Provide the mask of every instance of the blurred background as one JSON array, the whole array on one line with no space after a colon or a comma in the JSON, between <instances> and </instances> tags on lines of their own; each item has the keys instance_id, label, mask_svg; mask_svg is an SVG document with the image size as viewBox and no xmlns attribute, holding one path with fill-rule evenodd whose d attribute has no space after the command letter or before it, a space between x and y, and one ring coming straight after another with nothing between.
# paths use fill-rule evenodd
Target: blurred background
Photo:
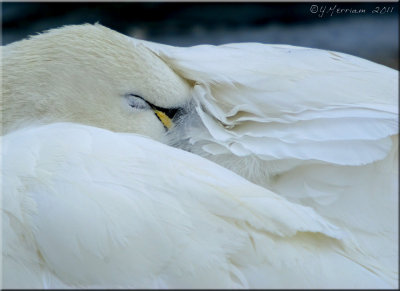
<instances>
[{"instance_id":1,"label":"blurred background","mask_svg":"<svg viewBox=\"0 0 400 291\"><path fill-rule=\"evenodd\" d=\"M70 24L94 23L98 22L122 33L142 39L178 46L190 46L200 44L219 44L235 42L256 42L294 45L333 50L358 56L398 69L399 65L399 42L398 3L322 3L271 3L265 2L241 3L237 2L227 3L193 2L178 3L174 2L114 2L84 3L74 2L54 3L46 2L40 3L2 2L2 45L7 44L48 29ZM339 13L331 13L339 8L348 10Z\"/></svg>"}]
</instances>

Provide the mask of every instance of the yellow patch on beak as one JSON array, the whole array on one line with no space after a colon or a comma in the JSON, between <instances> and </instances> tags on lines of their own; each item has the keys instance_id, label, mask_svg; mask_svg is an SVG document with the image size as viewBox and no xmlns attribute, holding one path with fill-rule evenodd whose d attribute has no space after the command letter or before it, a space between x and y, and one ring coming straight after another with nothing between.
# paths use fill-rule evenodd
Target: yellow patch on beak
<instances>
[{"instance_id":1,"label":"yellow patch on beak","mask_svg":"<svg viewBox=\"0 0 400 291\"><path fill-rule=\"evenodd\" d=\"M170 129L173 124L172 120L163 112L158 110L154 110L154 112L162 123L167 129Z\"/></svg>"}]
</instances>

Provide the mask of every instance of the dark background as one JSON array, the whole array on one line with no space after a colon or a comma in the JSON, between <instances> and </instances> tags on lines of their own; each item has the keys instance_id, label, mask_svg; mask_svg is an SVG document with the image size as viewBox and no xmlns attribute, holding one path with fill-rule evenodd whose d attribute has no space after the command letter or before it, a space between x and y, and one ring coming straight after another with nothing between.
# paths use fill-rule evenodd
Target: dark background
<instances>
[{"instance_id":1,"label":"dark background","mask_svg":"<svg viewBox=\"0 0 400 291\"><path fill-rule=\"evenodd\" d=\"M199 44L219 44L233 42L254 42L288 44L332 50L353 54L398 69L399 32L398 19L398 3L273 3L262 2L244 3L233 2L229 3L191 2L182 3L166 2L127 2L115 3L107 2L92 3L77 2L53 3L49 2L37 3L2 3L2 44L4 45L50 28L55 28L66 24L99 23L118 31L139 38L179 46L189 46ZM311 5L317 5L319 9L337 8L358 10L365 8L366 12L361 14L345 13L331 15L326 13L321 17L310 11ZM393 7L393 12L380 14L371 13L377 7L387 9Z\"/></svg>"}]
</instances>

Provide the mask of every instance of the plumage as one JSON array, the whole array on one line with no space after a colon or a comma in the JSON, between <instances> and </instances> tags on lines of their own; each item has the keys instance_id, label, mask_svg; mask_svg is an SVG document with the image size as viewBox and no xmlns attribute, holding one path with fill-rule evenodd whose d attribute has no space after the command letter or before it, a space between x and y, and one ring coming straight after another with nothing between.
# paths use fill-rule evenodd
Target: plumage
<instances>
[{"instance_id":1,"label":"plumage","mask_svg":"<svg viewBox=\"0 0 400 291\"><path fill-rule=\"evenodd\" d=\"M395 288L398 284L398 181L398 71L342 53L282 45L269 45L250 43L178 48L125 37L101 26L81 25L57 29L2 48L4 72L2 111L4 118L2 186L3 190L3 287L74 288ZM175 109L180 108L170 128L154 108ZM60 48L59 40L67 47Z\"/></svg>"},{"instance_id":2,"label":"plumage","mask_svg":"<svg viewBox=\"0 0 400 291\"><path fill-rule=\"evenodd\" d=\"M362 260L383 277L397 285L398 275L398 71L375 63L342 53L290 46L249 43L218 46L199 46L188 48L178 48L145 42L145 44L183 76L196 82L194 98L196 102L196 108L190 116L192 127L183 120L177 145L216 162L296 203L311 207L347 232L353 239L354 244L366 254Z\"/></svg>"},{"instance_id":3,"label":"plumage","mask_svg":"<svg viewBox=\"0 0 400 291\"><path fill-rule=\"evenodd\" d=\"M184 77L196 82L194 98L200 105L196 108L203 123L207 129L202 136L189 137L195 141L206 140L208 144L215 143L225 148L227 153L239 148L238 154L247 155L253 153L264 160L274 160L290 158L306 160L312 159L346 165L359 165L382 159L390 149L390 142L387 137L396 134L398 130L397 106L398 86L398 71L359 58L336 52L287 46L250 43L216 46L199 46L188 48L180 48L144 43L155 52Z\"/></svg>"},{"instance_id":4,"label":"plumage","mask_svg":"<svg viewBox=\"0 0 400 291\"><path fill-rule=\"evenodd\" d=\"M321 283L332 287L345 285L354 276L360 276L366 286L382 286L383 282L371 272L348 259L342 251L342 231L318 215L310 208L291 203L277 195L205 159L184 151L170 147L138 135L114 133L98 128L66 123L48 125L18 130L4 137L3 142L4 164L3 177L8 189L3 195L5 237L18 236L18 232L24 232L24 245L7 240L3 257L6 265L4 280L5 286L32 287L54 286L85 287L167 287L171 288L190 287L266 287L285 286L308 286L309 277L299 279L305 274L316 273ZM8 273L20 272L21 265L28 266L29 271L36 271L31 282L11 281ZM346 268L350 276L337 283L333 270L339 267ZM253 281L247 278L259 264L267 272ZM323 264L331 257L337 260L337 264ZM292 270L279 276L275 273L287 269ZM20 256L21 248L30 255ZM19 265L10 269L9 261ZM271 264L275 270L270 272Z\"/></svg>"},{"instance_id":5,"label":"plumage","mask_svg":"<svg viewBox=\"0 0 400 291\"><path fill-rule=\"evenodd\" d=\"M383 277L397 285L398 273L398 71L346 54L321 50L279 45L265 45L253 43L178 48L145 42L145 44L183 76L196 82L194 98L197 106L192 113L190 127L184 119L180 130L177 145L216 162L258 184L270 189L294 202L311 207L349 233L357 247L367 254L362 260Z\"/></svg>"}]
</instances>

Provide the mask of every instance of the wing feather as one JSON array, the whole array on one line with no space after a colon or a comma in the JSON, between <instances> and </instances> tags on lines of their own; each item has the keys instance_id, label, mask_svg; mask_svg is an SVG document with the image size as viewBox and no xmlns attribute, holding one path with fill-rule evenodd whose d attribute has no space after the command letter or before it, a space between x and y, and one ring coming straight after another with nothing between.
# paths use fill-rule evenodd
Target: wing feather
<instances>
[{"instance_id":1,"label":"wing feather","mask_svg":"<svg viewBox=\"0 0 400 291\"><path fill-rule=\"evenodd\" d=\"M325 218L347 230L354 246L365 255L365 265L373 265L378 275L394 281L398 281L398 140L399 126L398 111L399 75L398 71L360 58L337 52L281 45L270 45L251 43L230 44L219 46L200 46L180 48L133 40L137 44L145 45L158 55L183 77L195 82L193 109L189 117L176 127L177 140L176 145L214 161L258 184L273 190L289 200L312 208Z\"/></svg>"},{"instance_id":2,"label":"wing feather","mask_svg":"<svg viewBox=\"0 0 400 291\"><path fill-rule=\"evenodd\" d=\"M390 150L389 141L385 138L398 133L398 71L343 53L283 45L268 45L253 43L230 44L219 46L204 45L186 48L180 48L133 40L138 45L145 45L154 51L182 76L196 82L195 97L197 101L198 111L207 133L202 140L198 137L195 142L202 142L202 147L216 143L235 155L260 155L256 141L260 139L242 138L247 135L267 139L269 147L264 147L261 155L270 159L294 158L304 160L316 160L344 165L361 165L383 159ZM281 154L276 150L283 145L286 149ZM358 154L358 152L369 152L369 154ZM346 143L334 142L346 140Z\"/></svg>"}]
</instances>

